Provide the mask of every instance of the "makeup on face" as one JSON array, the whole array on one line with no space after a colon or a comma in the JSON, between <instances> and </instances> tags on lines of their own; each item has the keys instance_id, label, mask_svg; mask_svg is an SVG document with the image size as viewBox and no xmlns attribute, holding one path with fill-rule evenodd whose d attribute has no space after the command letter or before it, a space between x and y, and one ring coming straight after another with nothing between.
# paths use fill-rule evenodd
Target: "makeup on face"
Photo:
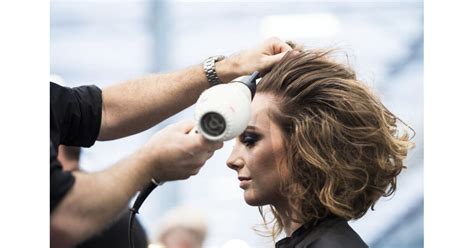
<instances>
[{"instance_id":1,"label":"makeup on face","mask_svg":"<svg viewBox=\"0 0 474 248\"><path fill-rule=\"evenodd\" d=\"M283 160L284 154L284 145L281 132L277 125L271 121L268 115L269 109L273 105L272 96L257 94L252 103L252 115L249 124L243 133L237 137L234 148L227 162L228 167L236 171L239 185L244 191L244 199L250 205L260 205L269 204L282 199L277 199L281 180L277 165Z\"/></svg>"}]
</instances>

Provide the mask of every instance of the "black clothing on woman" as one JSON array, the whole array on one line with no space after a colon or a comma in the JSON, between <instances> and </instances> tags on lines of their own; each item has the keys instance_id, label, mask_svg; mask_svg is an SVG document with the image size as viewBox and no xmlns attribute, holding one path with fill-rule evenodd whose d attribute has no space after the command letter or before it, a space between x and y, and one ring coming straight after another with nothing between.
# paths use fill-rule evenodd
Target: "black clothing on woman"
<instances>
[{"instance_id":1,"label":"black clothing on woman","mask_svg":"<svg viewBox=\"0 0 474 248\"><path fill-rule=\"evenodd\" d=\"M292 235L281 240L276 243L276 248L367 248L368 246L352 228L348 225L347 221L341 218L333 216L328 217L317 221L312 221L305 224L293 232Z\"/></svg>"}]
</instances>

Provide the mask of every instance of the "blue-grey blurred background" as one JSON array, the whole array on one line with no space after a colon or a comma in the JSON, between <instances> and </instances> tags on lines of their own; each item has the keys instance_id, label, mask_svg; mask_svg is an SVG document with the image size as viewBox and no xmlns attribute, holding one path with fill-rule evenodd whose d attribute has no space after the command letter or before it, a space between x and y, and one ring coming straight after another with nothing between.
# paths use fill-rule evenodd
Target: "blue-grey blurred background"
<instances>
[{"instance_id":1,"label":"blue-grey blurred background","mask_svg":"<svg viewBox=\"0 0 474 248\"><path fill-rule=\"evenodd\" d=\"M51 74L60 75L68 86L95 84L101 87L149 74L171 71L200 63L208 56L221 54L228 55L260 43L267 37L276 36L284 40L292 40L309 48L326 47L336 47L348 53L350 64L357 70L359 78L374 88L388 107L416 131L416 146L407 159L407 169L400 175L397 192L390 199L382 199L375 205L375 211L369 211L363 218L349 223L371 247L382 248L391 247L404 248L423 247L423 2L419 0L403 1L214 1L101 0L95 1L51 0L50 47ZM209 232L204 246L211 248L223 247L230 248L239 243L238 247L272 247L271 239L257 235L251 228L262 222L257 209L245 204L235 173L224 165L232 147L231 140L211 158L199 174L185 181L168 183L156 190L145 203L138 217L145 227L150 241L154 241L155 235L166 211L181 205L191 206L204 213L209 225ZM133 152L154 133L168 124L183 119L192 119L193 111L193 106L151 129L133 136L114 141L98 142L90 149L83 149L80 165L85 171L96 171L104 169Z\"/></svg>"}]
</instances>

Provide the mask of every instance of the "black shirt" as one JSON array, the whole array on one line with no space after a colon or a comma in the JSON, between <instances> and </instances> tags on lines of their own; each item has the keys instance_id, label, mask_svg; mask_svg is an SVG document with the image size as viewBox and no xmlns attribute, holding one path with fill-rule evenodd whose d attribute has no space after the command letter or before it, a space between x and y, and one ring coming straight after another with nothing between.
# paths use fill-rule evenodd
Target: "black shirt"
<instances>
[{"instance_id":1,"label":"black shirt","mask_svg":"<svg viewBox=\"0 0 474 248\"><path fill-rule=\"evenodd\" d=\"M84 86L73 88L63 87L50 82L50 211L53 211L70 189L74 183L74 176L69 172L63 171L62 166L57 158L57 153L59 144L74 146L89 147L94 144L98 136L100 129L102 110L102 92L97 86ZM128 232L129 212L125 211L115 222L103 231L87 240L77 246L79 248L114 247L115 248L128 247ZM146 248L148 243L145 231L139 221L135 219L133 236L132 237L135 241L135 247L140 248Z\"/></svg>"},{"instance_id":2,"label":"black shirt","mask_svg":"<svg viewBox=\"0 0 474 248\"><path fill-rule=\"evenodd\" d=\"M70 172L65 172L57 158L57 153L59 144L74 146L89 147L94 144L98 136L100 129L102 110L102 91L96 86L84 86L73 88L63 87L50 82L50 212L52 212L70 189L74 183L74 178Z\"/></svg>"},{"instance_id":3,"label":"black shirt","mask_svg":"<svg viewBox=\"0 0 474 248\"><path fill-rule=\"evenodd\" d=\"M276 243L276 248L364 248L368 247L367 245L353 229L348 224L344 219L332 216L315 222L309 222L294 231L292 235L281 240Z\"/></svg>"},{"instance_id":4,"label":"black shirt","mask_svg":"<svg viewBox=\"0 0 474 248\"><path fill-rule=\"evenodd\" d=\"M129 222L129 211L124 211L117 220L113 224L103 231L94 236L75 247L77 248L129 248L128 232ZM135 219L133 229L132 238L134 241L135 248L148 248L148 243L147 236L145 231L138 219Z\"/></svg>"}]
</instances>

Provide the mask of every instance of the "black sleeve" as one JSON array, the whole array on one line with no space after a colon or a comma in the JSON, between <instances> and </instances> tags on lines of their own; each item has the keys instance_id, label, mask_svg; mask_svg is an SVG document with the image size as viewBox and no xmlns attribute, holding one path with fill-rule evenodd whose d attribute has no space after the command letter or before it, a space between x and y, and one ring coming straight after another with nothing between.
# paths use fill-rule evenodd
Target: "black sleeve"
<instances>
[{"instance_id":1,"label":"black sleeve","mask_svg":"<svg viewBox=\"0 0 474 248\"><path fill-rule=\"evenodd\" d=\"M61 144L72 146L91 147L94 143L98 136L100 129L102 110L102 99L101 90L95 86L84 86L73 88L62 87L51 82L50 87L50 120L51 138L55 146Z\"/></svg>"},{"instance_id":2,"label":"black sleeve","mask_svg":"<svg viewBox=\"0 0 474 248\"><path fill-rule=\"evenodd\" d=\"M74 183L74 176L69 172L65 172L57 158L57 153L59 144L74 146L90 147L94 144L100 131L100 127L102 111L102 101L101 90L95 86L83 86L75 88L71 88L63 87L50 82L50 211L53 211L70 189Z\"/></svg>"}]
</instances>

